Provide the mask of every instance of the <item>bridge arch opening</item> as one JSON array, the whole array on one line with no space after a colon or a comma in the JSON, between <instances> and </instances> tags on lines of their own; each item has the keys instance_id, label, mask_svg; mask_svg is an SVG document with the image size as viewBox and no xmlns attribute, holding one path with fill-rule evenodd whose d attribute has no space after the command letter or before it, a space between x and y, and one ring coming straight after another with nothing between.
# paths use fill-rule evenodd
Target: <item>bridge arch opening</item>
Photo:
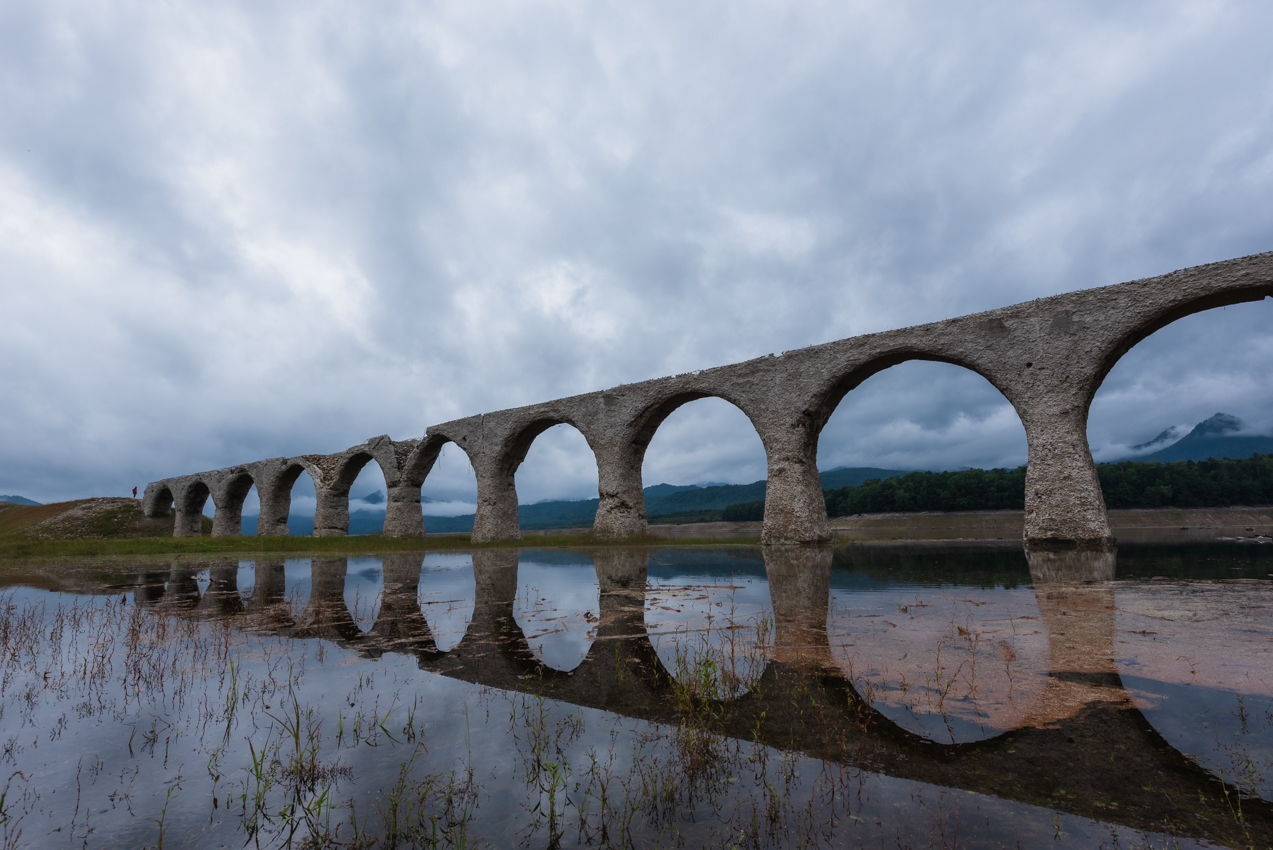
<instances>
[{"instance_id":1,"label":"bridge arch opening","mask_svg":"<svg viewBox=\"0 0 1273 850\"><path fill-rule=\"evenodd\" d=\"M259 532L260 500L259 488L253 479L240 505L241 514L240 531L241 536L256 536Z\"/></svg>"},{"instance_id":2,"label":"bridge arch opening","mask_svg":"<svg viewBox=\"0 0 1273 850\"><path fill-rule=\"evenodd\" d=\"M1013 405L989 380L965 365L928 358L915 352L880 359L854 371L831 387L814 414L824 422L816 436L817 463L831 518L865 513L1023 509L1028 452L1025 429ZM906 472L958 472L983 470L963 476L904 478ZM1021 536L1018 527L996 535L1007 539ZM879 479L881 484L862 486L870 479Z\"/></svg>"},{"instance_id":3,"label":"bridge arch opening","mask_svg":"<svg viewBox=\"0 0 1273 850\"><path fill-rule=\"evenodd\" d=\"M154 518L171 516L175 503L175 497L172 489L165 484L156 490L152 500L148 500L146 507L148 511L147 516Z\"/></svg>"},{"instance_id":4,"label":"bridge arch opening","mask_svg":"<svg viewBox=\"0 0 1273 850\"><path fill-rule=\"evenodd\" d=\"M426 438L411 455L402 474L404 481L419 482L421 509L426 533L470 532L477 507L477 489L476 476L469 456L461 446L445 436L432 436Z\"/></svg>"},{"instance_id":5,"label":"bridge arch opening","mask_svg":"<svg viewBox=\"0 0 1273 850\"><path fill-rule=\"evenodd\" d=\"M1244 458L1273 452L1273 373L1267 368L1273 354L1273 300L1236 304L1212 305L1209 300L1197 300L1151 320L1116 345L1104 363L1087 400L1087 437L1107 508L1178 507L1221 507L1185 479L1162 470L1162 481L1131 474L1130 470L1098 465L1123 461L1167 462L1219 458ZM1228 494L1234 505L1269 504L1269 492L1259 487L1246 494L1238 490Z\"/></svg>"},{"instance_id":6,"label":"bridge arch opening","mask_svg":"<svg viewBox=\"0 0 1273 850\"><path fill-rule=\"evenodd\" d=\"M588 501L598 499L598 469L594 452L584 435L573 423L561 421L546 420L527 426L514 440L504 456L513 473L519 506L518 511L519 527L524 530L592 527L595 515L595 503Z\"/></svg>"},{"instance_id":7,"label":"bridge arch opening","mask_svg":"<svg viewBox=\"0 0 1273 850\"><path fill-rule=\"evenodd\" d=\"M388 494L388 485L382 468L372 453L360 452L349 458L337 478L335 489L346 500L349 519L348 535L352 536L378 534L383 532Z\"/></svg>"},{"instance_id":8,"label":"bridge arch opening","mask_svg":"<svg viewBox=\"0 0 1273 850\"><path fill-rule=\"evenodd\" d=\"M280 501L281 520L285 523L286 533L292 536L311 536L314 531L314 522L317 505L317 489L311 472L302 465L297 463L288 467L281 476L278 487L282 494L286 494Z\"/></svg>"},{"instance_id":9,"label":"bridge arch opening","mask_svg":"<svg viewBox=\"0 0 1273 850\"><path fill-rule=\"evenodd\" d=\"M653 524L719 520L726 506L763 498L768 456L754 423L740 407L722 397L704 393L676 395L646 413L634 439L640 454L647 520Z\"/></svg>"}]
</instances>

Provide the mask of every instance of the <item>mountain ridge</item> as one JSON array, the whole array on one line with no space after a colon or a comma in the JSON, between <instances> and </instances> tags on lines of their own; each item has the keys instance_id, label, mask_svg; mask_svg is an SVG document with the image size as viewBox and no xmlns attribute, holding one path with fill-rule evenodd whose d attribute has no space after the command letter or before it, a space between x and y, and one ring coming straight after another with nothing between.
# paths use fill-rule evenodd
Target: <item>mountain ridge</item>
<instances>
[{"instance_id":1,"label":"mountain ridge","mask_svg":"<svg viewBox=\"0 0 1273 850\"><path fill-rule=\"evenodd\" d=\"M41 503L16 495L0 495L0 503L4 503L31 506L41 506Z\"/></svg>"},{"instance_id":2,"label":"mountain ridge","mask_svg":"<svg viewBox=\"0 0 1273 850\"><path fill-rule=\"evenodd\" d=\"M1219 412L1198 424L1182 437L1149 454L1139 454L1120 459L1150 462L1201 461L1212 459L1242 459L1257 454L1273 453L1273 436L1261 435L1239 435L1247 427L1241 420L1229 414ZM1138 444L1131 449L1145 448L1156 444L1174 431L1184 430L1179 426L1172 426L1147 443Z\"/></svg>"}]
</instances>

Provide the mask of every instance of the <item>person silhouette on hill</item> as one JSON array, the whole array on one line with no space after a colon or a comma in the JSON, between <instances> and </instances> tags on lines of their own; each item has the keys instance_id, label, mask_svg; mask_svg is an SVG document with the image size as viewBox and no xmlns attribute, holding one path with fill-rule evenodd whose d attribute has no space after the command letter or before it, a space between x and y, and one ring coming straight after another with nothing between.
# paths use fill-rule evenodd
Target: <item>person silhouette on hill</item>
<instances>
[{"instance_id":1,"label":"person silhouette on hill","mask_svg":"<svg viewBox=\"0 0 1273 850\"><path fill-rule=\"evenodd\" d=\"M137 496L137 487L134 486L132 489L132 496L135 500Z\"/></svg>"}]
</instances>

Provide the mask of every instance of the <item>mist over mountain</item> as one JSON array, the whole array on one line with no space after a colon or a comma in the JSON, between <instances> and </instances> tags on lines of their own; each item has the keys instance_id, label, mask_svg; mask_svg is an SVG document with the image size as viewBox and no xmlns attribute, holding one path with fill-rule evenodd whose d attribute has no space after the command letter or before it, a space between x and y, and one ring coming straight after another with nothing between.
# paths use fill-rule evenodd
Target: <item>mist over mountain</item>
<instances>
[{"instance_id":1,"label":"mist over mountain","mask_svg":"<svg viewBox=\"0 0 1273 850\"><path fill-rule=\"evenodd\" d=\"M1242 459L1257 454L1273 453L1273 436L1246 433L1247 425L1236 417L1225 413L1217 413L1182 435L1183 427L1175 426L1164 431L1151 441L1131 447L1135 449L1158 448L1146 454L1137 454L1124 459L1164 462L1192 460L1196 462L1214 458Z\"/></svg>"}]
</instances>

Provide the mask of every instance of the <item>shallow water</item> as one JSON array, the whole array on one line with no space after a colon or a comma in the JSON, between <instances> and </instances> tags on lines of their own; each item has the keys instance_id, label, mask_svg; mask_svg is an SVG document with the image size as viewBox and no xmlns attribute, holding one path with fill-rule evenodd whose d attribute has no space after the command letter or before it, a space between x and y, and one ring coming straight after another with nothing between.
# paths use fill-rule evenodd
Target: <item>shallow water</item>
<instances>
[{"instance_id":1,"label":"shallow water","mask_svg":"<svg viewBox=\"0 0 1273 850\"><path fill-rule=\"evenodd\" d=\"M1269 846L1273 837L1273 547L1232 545L1126 548L1115 554L1025 554L1014 548L852 546L839 549L708 549L486 550L340 559L64 561L6 565L0 622L0 846L640 846L1111 846Z\"/></svg>"}]
</instances>

